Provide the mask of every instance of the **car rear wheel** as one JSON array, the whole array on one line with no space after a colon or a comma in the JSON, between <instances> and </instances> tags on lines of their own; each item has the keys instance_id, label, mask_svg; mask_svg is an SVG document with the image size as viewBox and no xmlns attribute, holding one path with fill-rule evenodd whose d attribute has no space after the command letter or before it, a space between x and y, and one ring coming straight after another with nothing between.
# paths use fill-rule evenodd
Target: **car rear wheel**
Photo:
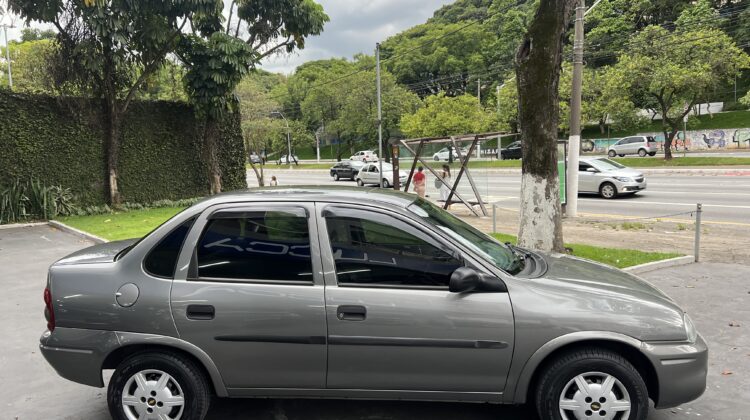
<instances>
[{"instance_id":1,"label":"car rear wheel","mask_svg":"<svg viewBox=\"0 0 750 420\"><path fill-rule=\"evenodd\" d=\"M440 161L440 159L438 155L435 155L434 157L434 161Z\"/></svg>"},{"instance_id":2,"label":"car rear wheel","mask_svg":"<svg viewBox=\"0 0 750 420\"><path fill-rule=\"evenodd\" d=\"M656 152L650 152L648 153L650 157L651 155L652 157L656 155Z\"/></svg>"},{"instance_id":3,"label":"car rear wheel","mask_svg":"<svg viewBox=\"0 0 750 420\"><path fill-rule=\"evenodd\" d=\"M612 158L616 156L616 152L613 150L609 150L608 155L608 156Z\"/></svg>"},{"instance_id":4,"label":"car rear wheel","mask_svg":"<svg viewBox=\"0 0 750 420\"><path fill-rule=\"evenodd\" d=\"M131 420L151 418L174 420L202 420L208 411L210 400L210 387L203 373L193 362L177 354L165 353L140 353L126 359L118 365L109 383L107 399L110 414L114 420Z\"/></svg>"},{"instance_id":5,"label":"car rear wheel","mask_svg":"<svg viewBox=\"0 0 750 420\"><path fill-rule=\"evenodd\" d=\"M539 417L544 419L565 420L595 419L608 420L645 420L648 413L648 394L645 382L635 367L619 354L604 349L586 348L565 354L548 365L536 388L535 401Z\"/></svg>"},{"instance_id":6,"label":"car rear wheel","mask_svg":"<svg viewBox=\"0 0 750 420\"><path fill-rule=\"evenodd\" d=\"M638 154L639 157L645 157L647 154L646 150L644 149L639 149Z\"/></svg>"},{"instance_id":7,"label":"car rear wheel","mask_svg":"<svg viewBox=\"0 0 750 420\"><path fill-rule=\"evenodd\" d=\"M335 180L333 181L339 181L340 178L339 177L338 173L334 173L333 179Z\"/></svg>"},{"instance_id":8,"label":"car rear wheel","mask_svg":"<svg viewBox=\"0 0 750 420\"><path fill-rule=\"evenodd\" d=\"M600 187L600 194L603 198L608 199L609 199L613 198L617 196L617 190L615 185L609 182L604 182Z\"/></svg>"},{"instance_id":9,"label":"car rear wheel","mask_svg":"<svg viewBox=\"0 0 750 420\"><path fill-rule=\"evenodd\" d=\"M365 185L364 184L361 178L359 178L355 181L357 181L357 185L361 187Z\"/></svg>"}]
</instances>

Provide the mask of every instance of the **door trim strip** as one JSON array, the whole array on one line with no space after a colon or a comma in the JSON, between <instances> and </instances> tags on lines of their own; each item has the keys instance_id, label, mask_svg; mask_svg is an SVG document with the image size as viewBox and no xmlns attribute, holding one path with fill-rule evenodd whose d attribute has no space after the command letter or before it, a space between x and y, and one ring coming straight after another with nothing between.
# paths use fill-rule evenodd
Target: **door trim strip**
<instances>
[{"instance_id":1,"label":"door trim strip","mask_svg":"<svg viewBox=\"0 0 750 420\"><path fill-rule=\"evenodd\" d=\"M271 343L296 344L307 344L322 345L326 344L326 336L286 336L264 335L225 335L213 337L216 341L231 342L248 342Z\"/></svg>"},{"instance_id":2,"label":"door trim strip","mask_svg":"<svg viewBox=\"0 0 750 420\"><path fill-rule=\"evenodd\" d=\"M508 348L508 343L503 341L481 340L445 339L421 338L395 337L352 336L329 335L328 342L331 345L379 346L410 347L427 347L450 348L500 349Z\"/></svg>"}]
</instances>

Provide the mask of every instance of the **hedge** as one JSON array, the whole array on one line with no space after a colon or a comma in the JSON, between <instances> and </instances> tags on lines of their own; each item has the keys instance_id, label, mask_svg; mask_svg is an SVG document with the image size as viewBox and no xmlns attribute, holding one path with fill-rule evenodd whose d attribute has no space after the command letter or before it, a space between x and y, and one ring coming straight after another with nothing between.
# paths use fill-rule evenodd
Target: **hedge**
<instances>
[{"instance_id":1,"label":"hedge","mask_svg":"<svg viewBox=\"0 0 750 420\"><path fill-rule=\"evenodd\" d=\"M19 179L37 179L48 185L54 185L72 189L81 205L96 205L106 203L106 169L100 113L102 108L99 101L76 98L62 98L39 95L19 94L0 90L0 187ZM201 144L202 124L195 119L191 108L188 104L160 101L136 101L131 104L123 124L119 164L119 186L125 202L146 203L167 199L173 200L206 195L209 190L207 171L202 159ZM244 161L245 154L238 114L230 114L222 124L219 158L221 163L223 188L227 190L246 188Z\"/></svg>"}]
</instances>

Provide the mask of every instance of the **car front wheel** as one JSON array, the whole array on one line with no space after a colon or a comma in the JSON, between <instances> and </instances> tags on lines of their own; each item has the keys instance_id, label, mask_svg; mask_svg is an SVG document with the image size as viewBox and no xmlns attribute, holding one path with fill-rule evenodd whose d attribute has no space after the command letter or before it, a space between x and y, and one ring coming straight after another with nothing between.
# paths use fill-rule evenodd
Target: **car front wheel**
<instances>
[{"instance_id":1,"label":"car front wheel","mask_svg":"<svg viewBox=\"0 0 750 420\"><path fill-rule=\"evenodd\" d=\"M202 420L206 416L210 401L209 385L203 373L193 362L177 354L165 353L140 353L126 359L118 365L109 383L107 401L112 418L118 420L154 419L183 420Z\"/></svg>"},{"instance_id":2,"label":"car front wheel","mask_svg":"<svg viewBox=\"0 0 750 420\"><path fill-rule=\"evenodd\" d=\"M617 190L614 184L613 184L609 182L606 182L601 185L600 190L600 194L603 198L608 199L609 199L613 198L617 196Z\"/></svg>"},{"instance_id":3,"label":"car front wheel","mask_svg":"<svg viewBox=\"0 0 750 420\"><path fill-rule=\"evenodd\" d=\"M646 150L644 149L639 149L638 154L639 157L645 157L647 154Z\"/></svg>"},{"instance_id":4,"label":"car front wheel","mask_svg":"<svg viewBox=\"0 0 750 420\"><path fill-rule=\"evenodd\" d=\"M616 152L614 150L610 150L608 153L608 155L610 158L614 158L616 156Z\"/></svg>"},{"instance_id":5,"label":"car front wheel","mask_svg":"<svg viewBox=\"0 0 750 420\"><path fill-rule=\"evenodd\" d=\"M656 155L656 152L650 152L648 153L650 157L651 155L652 157Z\"/></svg>"},{"instance_id":6,"label":"car front wheel","mask_svg":"<svg viewBox=\"0 0 750 420\"><path fill-rule=\"evenodd\" d=\"M645 420L648 413L648 392L644 381L637 369L619 354L604 349L588 348L564 354L549 365L539 381L536 389L535 400L537 410L540 418L559 420L599 419L606 420Z\"/></svg>"},{"instance_id":7,"label":"car front wheel","mask_svg":"<svg viewBox=\"0 0 750 420\"><path fill-rule=\"evenodd\" d=\"M357 181L357 185L361 187L365 185L364 184L361 178L358 178Z\"/></svg>"},{"instance_id":8,"label":"car front wheel","mask_svg":"<svg viewBox=\"0 0 750 420\"><path fill-rule=\"evenodd\" d=\"M333 177L334 181L339 181L339 177L338 173L334 173Z\"/></svg>"},{"instance_id":9,"label":"car front wheel","mask_svg":"<svg viewBox=\"0 0 750 420\"><path fill-rule=\"evenodd\" d=\"M383 179L382 182L382 188L390 188L390 185L388 180L387 179Z\"/></svg>"}]
</instances>

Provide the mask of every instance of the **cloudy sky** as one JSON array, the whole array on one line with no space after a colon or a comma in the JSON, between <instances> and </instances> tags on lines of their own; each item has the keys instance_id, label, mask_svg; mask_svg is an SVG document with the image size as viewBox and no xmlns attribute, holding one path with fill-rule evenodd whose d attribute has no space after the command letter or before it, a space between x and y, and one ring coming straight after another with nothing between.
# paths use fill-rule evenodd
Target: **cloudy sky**
<instances>
[{"instance_id":1,"label":"cloudy sky","mask_svg":"<svg viewBox=\"0 0 750 420\"><path fill-rule=\"evenodd\" d=\"M261 65L264 69L274 72L291 73L295 67L307 61L335 57L351 58L354 54L362 52L370 54L374 53L375 43L381 41L414 25L425 22L440 6L453 2L453 0L317 0L324 8L330 19L322 35L308 39L305 49L291 55L270 57ZM16 28L8 30L9 39L18 39L23 22L19 19L15 21ZM31 24L35 27L44 27L41 25Z\"/></svg>"},{"instance_id":2,"label":"cloudy sky","mask_svg":"<svg viewBox=\"0 0 750 420\"><path fill-rule=\"evenodd\" d=\"M373 54L376 43L419 23L424 23L440 6L454 2L452 0L318 0L331 19L320 36L310 38L306 43L306 49L290 55L270 58L261 66L268 71L290 73L298 65L307 61L335 57L351 58L354 54L362 52Z\"/></svg>"}]
</instances>

